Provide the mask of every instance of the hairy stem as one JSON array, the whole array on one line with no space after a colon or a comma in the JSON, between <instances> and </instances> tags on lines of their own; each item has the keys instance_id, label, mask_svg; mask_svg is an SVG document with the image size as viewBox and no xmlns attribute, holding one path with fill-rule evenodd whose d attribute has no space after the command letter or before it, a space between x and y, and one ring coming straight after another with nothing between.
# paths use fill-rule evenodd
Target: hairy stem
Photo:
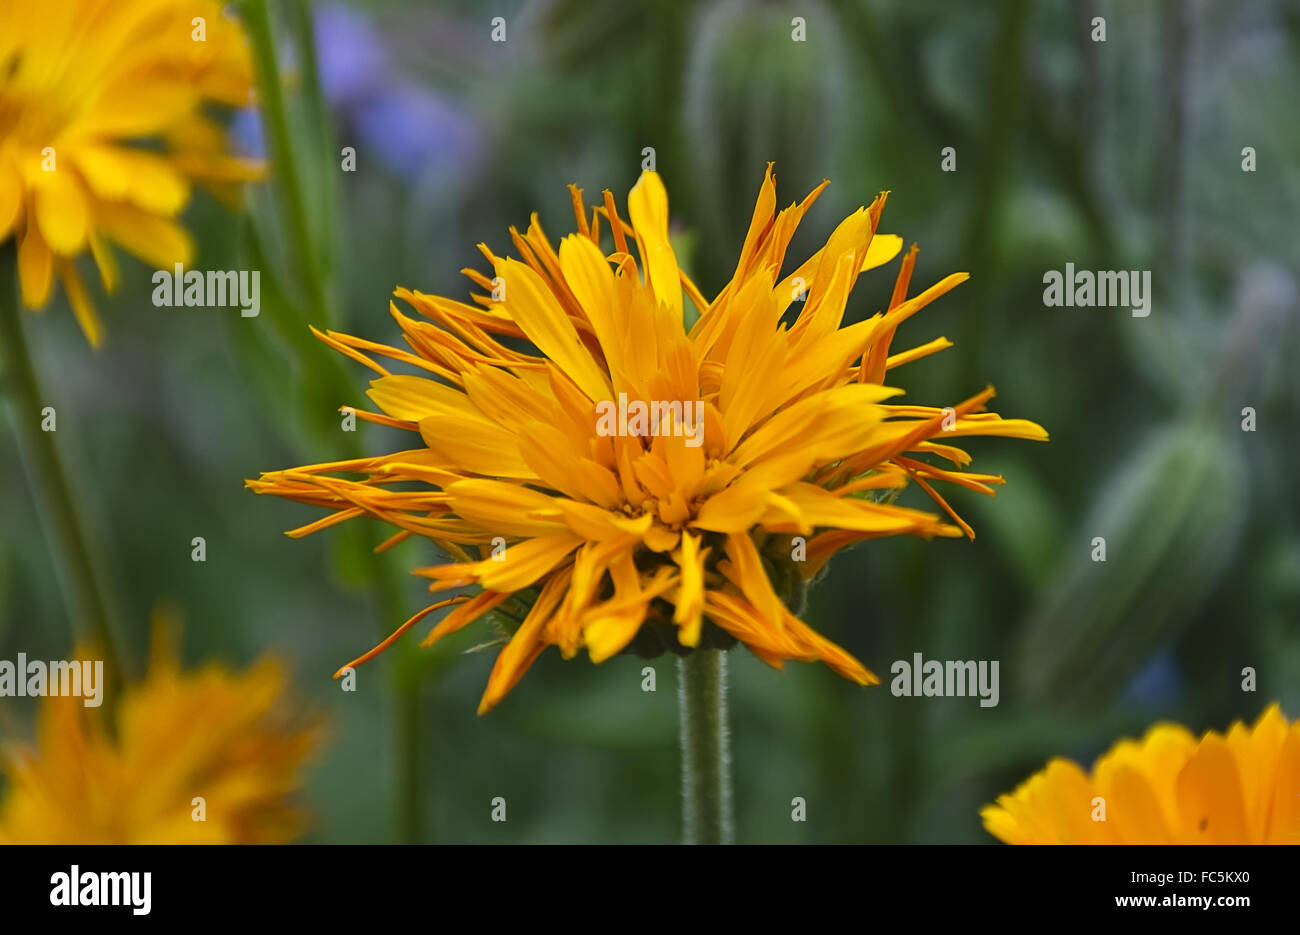
<instances>
[{"instance_id":1,"label":"hairy stem","mask_svg":"<svg viewBox=\"0 0 1300 935\"><path fill-rule=\"evenodd\" d=\"M731 811L730 757L726 702L726 655L722 650L697 649L678 661L680 725L682 755L684 840L689 844L723 844L732 842L734 832Z\"/></svg>"}]
</instances>

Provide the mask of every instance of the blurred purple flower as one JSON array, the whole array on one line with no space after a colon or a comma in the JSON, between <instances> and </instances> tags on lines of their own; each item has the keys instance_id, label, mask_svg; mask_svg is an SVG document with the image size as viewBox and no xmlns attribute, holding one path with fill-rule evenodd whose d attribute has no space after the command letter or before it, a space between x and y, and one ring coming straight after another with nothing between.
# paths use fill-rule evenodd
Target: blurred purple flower
<instances>
[{"instance_id":1,"label":"blurred purple flower","mask_svg":"<svg viewBox=\"0 0 1300 935\"><path fill-rule=\"evenodd\" d=\"M478 164L484 137L475 119L448 99L426 87L396 75L380 36L367 17L342 4L325 4L314 10L314 33L323 94L339 128L340 144L356 146L359 163L370 157L411 183L430 173L461 175ZM251 155L261 157L265 150L261 122L255 108L238 112L231 128L239 146Z\"/></svg>"},{"instance_id":2,"label":"blurred purple flower","mask_svg":"<svg viewBox=\"0 0 1300 935\"><path fill-rule=\"evenodd\" d=\"M377 155L392 171L409 179L417 178L427 171L460 172L476 164L481 144L481 132L473 119L443 98L409 82L398 82L390 85L357 110L352 119L360 137L377 149Z\"/></svg>"},{"instance_id":3,"label":"blurred purple flower","mask_svg":"<svg viewBox=\"0 0 1300 935\"><path fill-rule=\"evenodd\" d=\"M1170 650L1166 649L1154 654L1133 677L1125 692L1125 700L1138 705L1159 707L1177 703L1183 696L1183 677L1176 658Z\"/></svg>"},{"instance_id":4,"label":"blurred purple flower","mask_svg":"<svg viewBox=\"0 0 1300 935\"><path fill-rule=\"evenodd\" d=\"M349 108L370 95L380 92L388 78L390 61L382 42L368 19L345 5L330 4L316 7L313 19L313 29L323 90L331 106Z\"/></svg>"}]
</instances>

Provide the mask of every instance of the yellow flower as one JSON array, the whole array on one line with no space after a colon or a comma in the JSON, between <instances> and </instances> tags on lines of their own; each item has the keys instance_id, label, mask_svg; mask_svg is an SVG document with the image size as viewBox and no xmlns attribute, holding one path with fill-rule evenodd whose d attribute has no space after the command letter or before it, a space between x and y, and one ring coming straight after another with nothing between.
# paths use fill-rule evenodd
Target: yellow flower
<instances>
[{"instance_id":1,"label":"yellow flower","mask_svg":"<svg viewBox=\"0 0 1300 935\"><path fill-rule=\"evenodd\" d=\"M16 237L22 297L27 308L40 309L48 303L56 273L63 283L70 304L87 338L96 345L102 337L102 327L74 260L89 248L108 292L119 280L113 242L158 269L189 262L193 249L188 233L174 220L190 198L192 181L202 181L228 201L241 183L259 175L259 166L226 154L223 130L202 111L207 102L243 107L251 101L251 65L241 29L224 16L218 0L2 0L4 27L0 32L0 243Z\"/></svg>"},{"instance_id":2,"label":"yellow flower","mask_svg":"<svg viewBox=\"0 0 1300 935\"><path fill-rule=\"evenodd\" d=\"M319 722L286 717L286 677L279 663L266 658L240 674L211 663L195 671L182 672L169 639L156 634L150 670L144 682L125 688L117 713L114 736L107 730L105 707L85 708L82 697L45 697L39 710L36 749L17 747L6 750L2 766L10 785L0 806L0 843L284 843L300 835L305 821L287 800L298 789L303 761L320 741Z\"/></svg>"},{"instance_id":3,"label":"yellow flower","mask_svg":"<svg viewBox=\"0 0 1300 935\"><path fill-rule=\"evenodd\" d=\"M1089 776L1070 760L1055 759L1041 772L981 812L987 831L1010 844L1300 844L1300 722L1289 723L1275 703L1266 710L1252 729L1237 721L1225 735L1208 731L1199 741L1183 727L1171 724L1154 725L1140 743L1125 739L1100 758Z\"/></svg>"},{"instance_id":4,"label":"yellow flower","mask_svg":"<svg viewBox=\"0 0 1300 935\"><path fill-rule=\"evenodd\" d=\"M498 257L481 245L494 277L464 271L484 291L471 305L400 288L395 294L426 320L410 317L389 303L411 351L331 332L320 338L378 373L368 394L383 412L355 415L414 433L419 447L387 455L265 474L249 487L336 511L289 535L301 535L356 516L371 515L401 528L390 544L415 534L429 537L462 561L418 570L438 591L479 584L477 596L456 596L423 609L352 666L371 658L432 610L456 605L425 639L426 645L522 595L532 606L497 659L479 711L495 706L545 648L555 645L567 659L585 648L595 663L622 651L728 646L738 640L777 669L784 660L823 660L840 674L865 685L878 680L854 658L800 621L785 603L839 549L861 540L900 534L952 536L970 532L929 483L944 480L988 494L1002 478L962 471L970 458L951 441L971 434L1046 439L1040 426L983 412L990 388L948 409L883 403L901 391L882 386L887 371L949 346L943 338L891 355L890 342L899 323L968 277L956 273L908 299L915 247L903 260L887 311L845 326L846 301L859 273L895 258L902 240L875 233L886 195L842 221L823 248L783 279L778 274L795 228L826 182L798 204L775 214L775 184L769 166L734 276L711 303L679 267L669 238L667 193L655 172L644 173L628 197L630 225L620 218L609 191L588 220L580 189L571 188L577 229L554 249L534 214L527 232L510 231L521 260ZM883 502L911 479L933 497L953 520ZM421 371L421 376L392 374L375 357L389 358ZM637 405L660 412L659 427L632 419ZM688 332L683 323L683 291L700 314ZM925 454L951 461L950 470L920 460ZM781 319L794 306L802 309L792 326ZM603 218L612 252L600 244Z\"/></svg>"}]
</instances>

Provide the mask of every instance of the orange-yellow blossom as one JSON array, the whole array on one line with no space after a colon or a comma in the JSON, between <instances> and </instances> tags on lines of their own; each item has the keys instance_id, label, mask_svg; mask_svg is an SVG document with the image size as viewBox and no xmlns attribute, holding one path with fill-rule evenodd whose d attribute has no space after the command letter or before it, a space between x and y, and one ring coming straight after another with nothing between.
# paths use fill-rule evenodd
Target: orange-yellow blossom
<instances>
[{"instance_id":1,"label":"orange-yellow blossom","mask_svg":"<svg viewBox=\"0 0 1300 935\"><path fill-rule=\"evenodd\" d=\"M416 569L437 592L474 585L480 590L424 609L353 665L371 658L435 608L452 607L425 639L426 645L523 595L531 605L496 661L479 711L495 706L547 646L600 662L650 634L678 649L740 641L767 663L819 660L862 685L878 679L851 655L804 623L786 606L787 585L773 583L776 569L811 579L834 552L861 540L902 534L948 537L972 532L933 487L939 480L991 495L1000 477L965 471L971 457L953 441L974 434L1046 439L1038 424L985 412L991 387L947 409L892 403L901 391L885 384L889 371L949 346L944 338L891 354L894 332L905 320L968 277L957 273L909 296L917 248L904 256L887 309L860 321L846 321L847 301L860 274L896 258L902 239L876 232L886 195L846 217L821 249L784 277L780 274L794 229L826 185L779 213L769 166L733 276L711 302L678 265L669 235L667 193L657 173L645 172L630 193L625 221L608 192L589 216L580 189L571 188L577 229L554 246L534 214L526 231L510 230L518 259L480 248L492 272L463 271L483 291L469 304L400 288L389 308L408 347L398 348L330 331L320 339L376 372L368 394L380 411L357 416L411 432L415 446L390 454L268 473L248 486L333 511L292 536L368 514L399 528L389 545L415 534L436 541L459 561ZM659 431L615 434L599 430L599 407L620 398L651 406L671 401L702 403L702 443L694 444L669 413ZM924 489L950 518L881 501L911 480ZM693 327L684 325L684 300L699 312ZM392 373L389 361L414 372Z\"/></svg>"}]
</instances>

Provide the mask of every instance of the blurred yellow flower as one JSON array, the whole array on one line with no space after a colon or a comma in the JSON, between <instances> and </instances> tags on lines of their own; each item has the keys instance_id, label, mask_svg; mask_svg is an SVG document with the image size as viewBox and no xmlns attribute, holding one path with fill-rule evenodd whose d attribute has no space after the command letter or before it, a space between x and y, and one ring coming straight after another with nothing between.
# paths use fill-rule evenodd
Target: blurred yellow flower
<instances>
[{"instance_id":1,"label":"blurred yellow flower","mask_svg":"<svg viewBox=\"0 0 1300 935\"><path fill-rule=\"evenodd\" d=\"M886 195L847 217L820 250L782 280L779 272L795 228L825 183L798 204L776 213L775 183L769 166L733 278L711 303L679 267L669 238L667 193L657 174L646 171L628 196L630 225L620 218L609 191L588 220L580 189L571 188L577 231L554 248L534 215L526 233L510 230L521 260L500 257L480 246L494 273L464 272L489 295L474 295L477 307L400 288L395 294L428 321L411 318L389 305L411 351L332 332L319 337L378 373L368 394L383 413L355 412L358 417L414 433L421 444L410 451L263 474L250 488L334 510L334 514L289 534L298 535L366 514L401 528L390 544L414 534L431 538L462 561L419 570L435 592L478 583L483 591L427 606L352 666L371 658L430 611L457 605L429 634L425 645L520 597L530 609L498 657L479 711L495 706L547 646L557 645L567 659L585 648L595 663L622 651L727 646L738 640L775 668L785 660L823 660L840 674L865 685L878 680L856 659L800 621L786 604L834 552L860 540L900 534L955 536L971 532L929 483L940 479L991 495L1000 477L964 472L970 455L950 442L961 435L998 435L1045 440L1040 426L983 412L990 388L948 409L884 404L902 391L882 386L886 372L949 346L943 338L891 355L890 342L902 321L967 278L956 273L908 299L916 248L904 257L887 311L845 326L846 302L860 273L896 258L901 238L875 233ZM923 488L953 520L884 502L911 480ZM422 371L422 376L392 374L375 358L386 357ZM683 291L700 314L693 328L684 326ZM949 470L919 459L925 454L952 462ZM791 326L782 319L794 306L802 309ZM612 250L602 247L602 218Z\"/></svg>"},{"instance_id":2,"label":"blurred yellow flower","mask_svg":"<svg viewBox=\"0 0 1300 935\"><path fill-rule=\"evenodd\" d=\"M300 835L305 819L287 800L299 788L303 761L320 742L320 722L291 713L285 675L279 663L266 658L240 674L213 663L182 673L172 643L161 629L156 635L149 672L144 682L126 687L116 713L115 736L107 730L105 707L86 708L81 698L64 696L41 699L35 749L14 745L5 750L2 766L9 785L0 807L0 843L284 843Z\"/></svg>"},{"instance_id":3,"label":"blurred yellow flower","mask_svg":"<svg viewBox=\"0 0 1300 935\"><path fill-rule=\"evenodd\" d=\"M236 107L251 103L252 71L243 33L217 0L0 0L0 211L0 243L15 236L23 303L34 310L47 305L56 273L63 283L72 309L91 344L99 343L103 329L74 260L89 248L106 289L111 292L119 281L113 242L153 266L170 271L175 263L188 263L194 250L189 235L175 219L190 198L192 181L202 181L229 202L241 183L259 176L259 165L226 154L224 131L203 110L208 101Z\"/></svg>"},{"instance_id":4,"label":"blurred yellow flower","mask_svg":"<svg viewBox=\"0 0 1300 935\"><path fill-rule=\"evenodd\" d=\"M1123 740L1101 757L1089 776L1071 761L1057 758L1013 792L982 811L985 828L1008 844L1300 844L1300 722L1289 723L1275 703L1266 710L1252 729L1237 721L1225 735L1208 731L1199 741L1181 725L1159 724L1150 729L1141 742Z\"/></svg>"}]
</instances>

